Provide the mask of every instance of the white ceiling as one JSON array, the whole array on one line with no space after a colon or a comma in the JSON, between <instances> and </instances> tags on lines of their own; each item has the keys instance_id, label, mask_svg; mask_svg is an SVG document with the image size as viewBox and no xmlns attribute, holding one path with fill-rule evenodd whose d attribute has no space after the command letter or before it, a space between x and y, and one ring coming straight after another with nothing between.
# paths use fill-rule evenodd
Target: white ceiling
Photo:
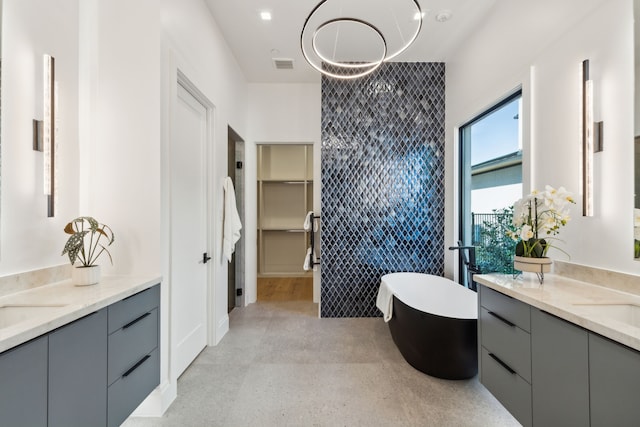
<instances>
[{"instance_id":1,"label":"white ceiling","mask_svg":"<svg viewBox=\"0 0 640 427\"><path fill-rule=\"evenodd\" d=\"M223 34L245 75L247 81L252 83L319 82L320 76L303 58L300 47L300 34L306 18L320 0L205 0ZM425 16L422 29L415 43L394 60L407 62L420 61L445 61L458 44L484 23L484 19L497 0L418 0ZM277 70L273 64L273 58L289 58L294 60L294 68L290 70ZM374 0L329 0L339 5L343 2L359 2L364 10L375 4ZM452 18L446 22L437 22L435 17L441 10L451 10ZM273 17L271 21L262 21L259 13L264 10L270 11ZM395 1L400 2L409 0L382 0L382 3Z\"/></svg>"}]
</instances>

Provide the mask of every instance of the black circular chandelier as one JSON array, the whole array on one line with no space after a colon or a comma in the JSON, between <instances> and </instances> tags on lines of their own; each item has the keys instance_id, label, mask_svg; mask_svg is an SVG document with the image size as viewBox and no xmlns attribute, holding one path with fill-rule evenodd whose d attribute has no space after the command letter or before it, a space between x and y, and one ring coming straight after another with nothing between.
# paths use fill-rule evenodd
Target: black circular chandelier
<instances>
[{"instance_id":1,"label":"black circular chandelier","mask_svg":"<svg viewBox=\"0 0 640 427\"><path fill-rule=\"evenodd\" d=\"M395 58L407 49L417 38L422 27L423 17L422 10L417 0L322 0L313 9L305 20L300 37L301 50L306 61L316 70L326 76L339 79L355 79L374 73L382 64Z\"/></svg>"}]
</instances>

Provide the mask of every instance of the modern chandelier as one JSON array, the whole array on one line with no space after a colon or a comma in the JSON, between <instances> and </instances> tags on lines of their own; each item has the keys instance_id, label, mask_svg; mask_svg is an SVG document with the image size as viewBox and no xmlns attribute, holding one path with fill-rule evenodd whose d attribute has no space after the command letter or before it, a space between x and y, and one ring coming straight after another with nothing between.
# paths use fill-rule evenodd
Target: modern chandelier
<instances>
[{"instance_id":1,"label":"modern chandelier","mask_svg":"<svg viewBox=\"0 0 640 427\"><path fill-rule=\"evenodd\" d=\"M313 9L305 20L300 37L301 50L306 61L316 70L326 76L339 79L355 79L373 73L385 62L392 60L406 50L418 38L423 22L423 12L417 0L322 0Z\"/></svg>"}]
</instances>

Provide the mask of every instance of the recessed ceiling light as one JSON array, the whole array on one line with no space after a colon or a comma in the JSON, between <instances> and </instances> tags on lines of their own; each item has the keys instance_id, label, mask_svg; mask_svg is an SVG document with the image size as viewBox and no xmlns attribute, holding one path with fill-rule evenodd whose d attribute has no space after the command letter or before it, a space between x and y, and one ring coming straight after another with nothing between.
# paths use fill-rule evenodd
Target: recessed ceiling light
<instances>
[{"instance_id":1,"label":"recessed ceiling light","mask_svg":"<svg viewBox=\"0 0 640 427\"><path fill-rule=\"evenodd\" d=\"M271 12L267 11L262 11L261 13L260 11L260 16L263 21L270 21L272 18Z\"/></svg>"}]
</instances>

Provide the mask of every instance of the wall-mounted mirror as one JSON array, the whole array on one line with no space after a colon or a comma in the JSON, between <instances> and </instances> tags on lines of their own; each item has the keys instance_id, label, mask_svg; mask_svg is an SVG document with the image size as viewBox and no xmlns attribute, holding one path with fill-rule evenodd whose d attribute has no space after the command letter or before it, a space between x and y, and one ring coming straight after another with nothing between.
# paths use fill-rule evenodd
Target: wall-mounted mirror
<instances>
[{"instance_id":1,"label":"wall-mounted mirror","mask_svg":"<svg viewBox=\"0 0 640 427\"><path fill-rule=\"evenodd\" d=\"M635 155L634 180L635 184L634 211L634 258L640 261L640 0L634 0L634 16L635 20L634 31L634 37L635 85L634 120L634 150Z\"/></svg>"}]
</instances>

